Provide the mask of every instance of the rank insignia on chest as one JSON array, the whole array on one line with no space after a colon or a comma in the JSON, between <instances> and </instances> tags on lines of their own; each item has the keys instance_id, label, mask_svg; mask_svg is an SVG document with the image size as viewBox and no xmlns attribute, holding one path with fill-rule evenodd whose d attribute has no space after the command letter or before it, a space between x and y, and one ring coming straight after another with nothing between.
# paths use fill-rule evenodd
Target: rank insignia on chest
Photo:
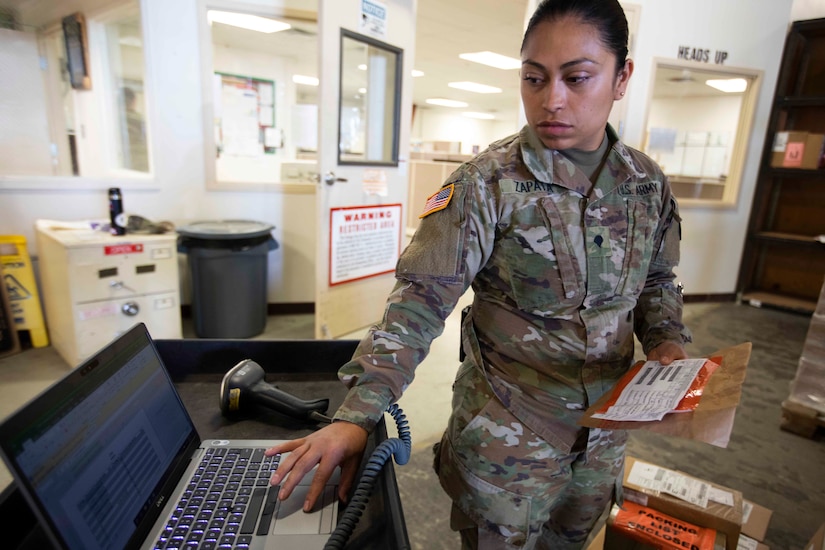
<instances>
[{"instance_id":1,"label":"rank insignia on chest","mask_svg":"<svg viewBox=\"0 0 825 550\"><path fill-rule=\"evenodd\" d=\"M449 205L454 193L455 184L449 184L430 196L427 200L423 211L419 216L419 218L423 218L433 213L444 209Z\"/></svg>"}]
</instances>

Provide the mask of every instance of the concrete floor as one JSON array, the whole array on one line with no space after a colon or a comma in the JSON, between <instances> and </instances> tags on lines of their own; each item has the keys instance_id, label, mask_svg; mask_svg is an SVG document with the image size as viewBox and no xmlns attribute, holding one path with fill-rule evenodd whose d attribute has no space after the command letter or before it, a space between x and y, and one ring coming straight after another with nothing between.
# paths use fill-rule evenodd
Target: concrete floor
<instances>
[{"instance_id":1,"label":"concrete floor","mask_svg":"<svg viewBox=\"0 0 825 550\"><path fill-rule=\"evenodd\" d=\"M727 303L715 304L687 304L684 318L695 334L688 351L697 357L742 342L753 342L753 351L731 440L726 449L680 439L639 432L632 434L627 453L643 460L674 469L741 491L746 498L774 511L765 542L773 550L802 548L825 518L825 444L780 430L781 403L788 395L809 323L809 317L786 312ZM434 342L429 356L418 369L416 379L399 403L409 420L413 439L413 453L409 463L396 469L409 535L414 549L430 550L459 548L458 537L448 529L449 503L431 472L431 446L440 437L450 411L452 381L458 365L459 315L462 303L448 320L444 334ZM5 416L70 369L50 346L0 359L0 418ZM264 333L256 338L289 339L312 339L313 315L270 316ZM11 481L7 471L0 467L0 489ZM190 319L184 321L184 337L194 337ZM360 338L364 331L357 331L344 338Z\"/></svg>"}]
</instances>

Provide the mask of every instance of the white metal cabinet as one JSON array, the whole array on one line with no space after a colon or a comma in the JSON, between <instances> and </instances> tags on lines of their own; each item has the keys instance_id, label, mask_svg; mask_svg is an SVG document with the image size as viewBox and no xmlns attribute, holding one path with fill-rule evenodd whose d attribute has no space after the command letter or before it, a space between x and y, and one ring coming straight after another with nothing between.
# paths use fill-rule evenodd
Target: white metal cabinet
<instances>
[{"instance_id":1,"label":"white metal cabinet","mask_svg":"<svg viewBox=\"0 0 825 550\"><path fill-rule=\"evenodd\" d=\"M36 224L40 276L48 328L52 344L64 359L74 367L137 322L144 322L153 338L182 338L176 234L112 236L102 232L85 229L64 229L59 222L39 220Z\"/></svg>"}]
</instances>

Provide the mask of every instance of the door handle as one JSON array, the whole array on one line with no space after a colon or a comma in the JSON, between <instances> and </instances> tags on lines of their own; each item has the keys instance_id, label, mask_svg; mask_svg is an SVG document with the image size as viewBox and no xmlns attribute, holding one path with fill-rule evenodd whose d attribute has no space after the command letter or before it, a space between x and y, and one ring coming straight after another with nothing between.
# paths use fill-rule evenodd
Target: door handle
<instances>
[{"instance_id":1,"label":"door handle","mask_svg":"<svg viewBox=\"0 0 825 550\"><path fill-rule=\"evenodd\" d=\"M324 182L328 185L332 185L337 182L348 182L347 178L336 177L333 171L328 171L330 172L325 173L323 177Z\"/></svg>"}]
</instances>

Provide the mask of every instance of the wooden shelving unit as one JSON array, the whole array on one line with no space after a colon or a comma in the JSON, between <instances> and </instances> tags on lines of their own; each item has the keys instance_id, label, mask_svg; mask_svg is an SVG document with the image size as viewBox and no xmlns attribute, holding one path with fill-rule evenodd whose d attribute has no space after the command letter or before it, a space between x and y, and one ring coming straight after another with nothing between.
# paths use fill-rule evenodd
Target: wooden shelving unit
<instances>
[{"instance_id":1,"label":"wooden shelving unit","mask_svg":"<svg viewBox=\"0 0 825 550\"><path fill-rule=\"evenodd\" d=\"M771 167L775 134L784 131L802 131L825 134L825 19L793 22L787 37L758 177L738 281L738 294L741 301L757 306L771 306L808 313L814 312L825 275L825 244L818 239L825 233L825 169L800 169Z\"/></svg>"}]
</instances>

